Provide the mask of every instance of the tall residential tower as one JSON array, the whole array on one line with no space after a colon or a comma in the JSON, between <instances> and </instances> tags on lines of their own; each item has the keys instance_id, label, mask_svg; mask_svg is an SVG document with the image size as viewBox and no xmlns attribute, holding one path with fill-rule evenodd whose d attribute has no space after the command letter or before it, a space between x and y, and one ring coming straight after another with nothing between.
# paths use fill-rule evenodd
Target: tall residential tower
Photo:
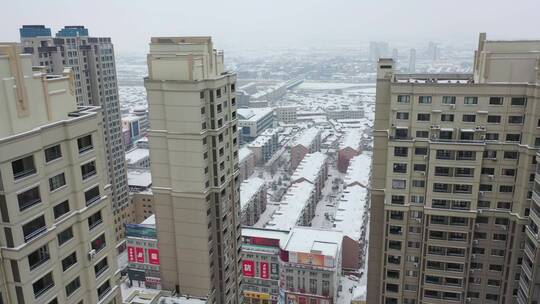
<instances>
[{"instance_id":1,"label":"tall residential tower","mask_svg":"<svg viewBox=\"0 0 540 304\"><path fill-rule=\"evenodd\" d=\"M490 41L481 33L478 48L474 56L474 74L395 74L392 59L380 59L378 65L371 212L368 284L368 303L404 304L427 303L535 303L539 300L538 241L538 225L529 222L540 208L533 202L533 185L535 180L536 152L540 144L540 41Z\"/></svg>"},{"instance_id":2,"label":"tall residential tower","mask_svg":"<svg viewBox=\"0 0 540 304\"><path fill-rule=\"evenodd\" d=\"M156 221L161 262L162 287L186 295L208 297L208 303L241 303L240 211L238 169L238 137L235 92L236 75L224 70L222 52L214 50L211 37L158 37L151 40L148 58L148 76L145 80L149 106L150 129L149 134L151 165Z\"/></svg>"},{"instance_id":3,"label":"tall residential tower","mask_svg":"<svg viewBox=\"0 0 540 304\"><path fill-rule=\"evenodd\" d=\"M123 237L124 222L128 222L131 218L127 206L129 202L124 147L123 141L115 62L113 45L110 38L96 37L90 37L88 30L82 26L67 26L60 30L53 39L51 35L51 30L42 25L25 25L20 29L21 41L24 53L31 54L32 65L45 67L50 74L61 74L65 66L73 70L77 104L83 106L100 106L103 110L103 129L106 146L108 175L112 191L112 203L117 241L121 241Z\"/></svg>"}]
</instances>

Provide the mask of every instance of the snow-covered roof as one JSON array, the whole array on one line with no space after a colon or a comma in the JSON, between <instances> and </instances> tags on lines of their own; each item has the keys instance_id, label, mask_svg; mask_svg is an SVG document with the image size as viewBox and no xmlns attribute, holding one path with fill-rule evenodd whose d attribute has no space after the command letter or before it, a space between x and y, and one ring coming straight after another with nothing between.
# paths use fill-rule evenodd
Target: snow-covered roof
<instances>
[{"instance_id":1,"label":"snow-covered roof","mask_svg":"<svg viewBox=\"0 0 540 304\"><path fill-rule=\"evenodd\" d=\"M348 129L347 129L340 144L340 149L345 149L343 148L349 147L358 151L360 146L361 137L363 132L363 130L359 128L350 128Z\"/></svg>"},{"instance_id":2,"label":"snow-covered roof","mask_svg":"<svg viewBox=\"0 0 540 304\"><path fill-rule=\"evenodd\" d=\"M242 236L253 237L259 237L271 239L277 239L281 242L286 240L289 234L289 231L275 230L274 229L258 228L242 227L241 232Z\"/></svg>"},{"instance_id":3,"label":"snow-covered roof","mask_svg":"<svg viewBox=\"0 0 540 304\"><path fill-rule=\"evenodd\" d=\"M314 152L316 153L307 154L302 160L291 177L292 182L302 178L312 183L314 183L320 171L327 159L326 155L320 152Z\"/></svg>"},{"instance_id":4,"label":"snow-covered roof","mask_svg":"<svg viewBox=\"0 0 540 304\"><path fill-rule=\"evenodd\" d=\"M334 219L335 229L344 232L342 233L354 240L359 240L361 237L362 227L366 210L366 201L367 189L359 185L355 185L349 186L345 188L339 200L337 210Z\"/></svg>"},{"instance_id":5,"label":"snow-covered roof","mask_svg":"<svg viewBox=\"0 0 540 304\"><path fill-rule=\"evenodd\" d=\"M238 152L239 162L240 163L250 155L254 153L247 147L245 146L241 148L240 148Z\"/></svg>"},{"instance_id":6,"label":"snow-covered roof","mask_svg":"<svg viewBox=\"0 0 540 304\"><path fill-rule=\"evenodd\" d=\"M283 197L278 208L274 213L271 219L265 227L268 228L282 230L289 230L295 226L305 207L311 200L314 189L314 185L306 181L294 184L291 186Z\"/></svg>"},{"instance_id":7,"label":"snow-covered roof","mask_svg":"<svg viewBox=\"0 0 540 304\"><path fill-rule=\"evenodd\" d=\"M369 186L369 182L371 167L372 152L366 151L361 154L351 159L348 168L346 176L344 180L346 185L349 185L356 182L367 187Z\"/></svg>"},{"instance_id":8,"label":"snow-covered roof","mask_svg":"<svg viewBox=\"0 0 540 304\"><path fill-rule=\"evenodd\" d=\"M252 142L248 144L248 147L255 148L262 147L266 145L272 138L269 136L263 136L261 135L257 137Z\"/></svg>"},{"instance_id":9,"label":"snow-covered roof","mask_svg":"<svg viewBox=\"0 0 540 304\"><path fill-rule=\"evenodd\" d=\"M239 108L241 109L237 109L237 114L241 116L239 119L242 120L254 122L258 121L264 117L271 114L274 110L271 108Z\"/></svg>"},{"instance_id":10,"label":"snow-covered roof","mask_svg":"<svg viewBox=\"0 0 540 304\"><path fill-rule=\"evenodd\" d=\"M320 130L316 127L312 127L304 131L295 141L293 145L293 146L297 145L301 145L305 147L310 147L315 138L320 134Z\"/></svg>"},{"instance_id":11,"label":"snow-covered roof","mask_svg":"<svg viewBox=\"0 0 540 304\"><path fill-rule=\"evenodd\" d=\"M152 182L152 180L150 170L140 169L128 169L127 173L128 183L129 186L139 187L143 188L147 188L151 186Z\"/></svg>"},{"instance_id":12,"label":"snow-covered roof","mask_svg":"<svg viewBox=\"0 0 540 304\"><path fill-rule=\"evenodd\" d=\"M294 227L289 234L289 238L286 240L285 244L281 244L281 247L285 250L290 252L313 253L339 258L338 254L341 250L343 236L342 232L323 229L318 229L310 227Z\"/></svg>"},{"instance_id":13,"label":"snow-covered roof","mask_svg":"<svg viewBox=\"0 0 540 304\"><path fill-rule=\"evenodd\" d=\"M156 223L155 214L153 214L147 218L142 222L139 224L150 225L155 225Z\"/></svg>"},{"instance_id":14,"label":"snow-covered roof","mask_svg":"<svg viewBox=\"0 0 540 304\"><path fill-rule=\"evenodd\" d=\"M149 158L149 149L140 148L136 148L129 151L125 154L125 158L128 165L130 164L134 164L145 159L145 158Z\"/></svg>"},{"instance_id":15,"label":"snow-covered roof","mask_svg":"<svg viewBox=\"0 0 540 304\"><path fill-rule=\"evenodd\" d=\"M244 209L252 198L254 197L265 184L264 180L258 177L254 176L251 177L243 181L240 186L240 201L241 209Z\"/></svg>"}]
</instances>

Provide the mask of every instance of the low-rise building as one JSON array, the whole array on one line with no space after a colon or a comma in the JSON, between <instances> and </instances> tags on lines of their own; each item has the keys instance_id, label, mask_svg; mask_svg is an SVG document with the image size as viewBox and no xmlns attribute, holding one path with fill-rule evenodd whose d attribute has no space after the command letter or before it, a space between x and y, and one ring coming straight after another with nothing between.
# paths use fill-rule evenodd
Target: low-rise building
<instances>
[{"instance_id":1,"label":"low-rise building","mask_svg":"<svg viewBox=\"0 0 540 304\"><path fill-rule=\"evenodd\" d=\"M303 131L294 141L291 146L291 167L294 171L306 154L315 152L320 151L321 141L321 130L315 127L313 127Z\"/></svg>"},{"instance_id":2,"label":"low-rise building","mask_svg":"<svg viewBox=\"0 0 540 304\"><path fill-rule=\"evenodd\" d=\"M140 223L149 217L154 214L154 197L151 189L146 190L138 192L130 192L130 199L131 201L130 206L132 209L132 217L134 217L134 223Z\"/></svg>"},{"instance_id":3,"label":"low-rise building","mask_svg":"<svg viewBox=\"0 0 540 304\"><path fill-rule=\"evenodd\" d=\"M267 196L266 185L264 180L258 177L253 176L243 181L240 187L241 221L242 225L251 226L255 224L259 219L261 214L266 210Z\"/></svg>"},{"instance_id":4,"label":"low-rise building","mask_svg":"<svg viewBox=\"0 0 540 304\"><path fill-rule=\"evenodd\" d=\"M262 133L253 141L246 146L254 153L254 155L256 164L259 165L265 164L273 155L277 151L279 147L279 137L277 129L267 129Z\"/></svg>"},{"instance_id":5,"label":"low-rise building","mask_svg":"<svg viewBox=\"0 0 540 304\"><path fill-rule=\"evenodd\" d=\"M247 147L243 147L238 150L239 164L239 181L243 181L244 180L253 174L256 161L255 160L255 156L253 152Z\"/></svg>"},{"instance_id":6,"label":"low-rise building","mask_svg":"<svg viewBox=\"0 0 540 304\"><path fill-rule=\"evenodd\" d=\"M248 142L253 140L263 132L267 129L273 127L274 119L274 110L271 108L237 108L238 120L238 125L241 130L241 136L242 142Z\"/></svg>"},{"instance_id":7,"label":"low-rise building","mask_svg":"<svg viewBox=\"0 0 540 304\"><path fill-rule=\"evenodd\" d=\"M315 214L316 203L315 198L315 186L307 181L302 181L291 185L284 195L277 210L272 215L270 221L266 224L265 228L289 231L295 226L309 226Z\"/></svg>"},{"instance_id":8,"label":"low-rise building","mask_svg":"<svg viewBox=\"0 0 540 304\"><path fill-rule=\"evenodd\" d=\"M328 120L329 119L339 120L342 119L360 119L364 117L364 112L362 108L358 107L355 107L343 106L339 108L329 107L331 108L326 108L325 111Z\"/></svg>"},{"instance_id":9,"label":"low-rise building","mask_svg":"<svg viewBox=\"0 0 540 304\"><path fill-rule=\"evenodd\" d=\"M146 109L137 109L137 112L127 114L122 116L122 130L126 134L124 139L126 148L127 149L131 148L136 141L141 138L145 136L148 130L149 123L148 120L148 115Z\"/></svg>"},{"instance_id":10,"label":"low-rise building","mask_svg":"<svg viewBox=\"0 0 540 304\"><path fill-rule=\"evenodd\" d=\"M203 304L207 303L207 299L182 296L175 295L170 291L145 288L130 286L132 287L126 287L122 286L122 303L125 304Z\"/></svg>"},{"instance_id":11,"label":"low-rise building","mask_svg":"<svg viewBox=\"0 0 540 304\"><path fill-rule=\"evenodd\" d=\"M297 122L297 106L291 105L287 105L289 106L280 106L275 108L275 110L276 116L278 121L287 124L296 124Z\"/></svg>"},{"instance_id":12,"label":"low-rise building","mask_svg":"<svg viewBox=\"0 0 540 304\"><path fill-rule=\"evenodd\" d=\"M314 185L315 191L315 198L314 198L316 202L320 200L322 194L322 190L327 179L328 173L328 168L327 161L328 157L324 154L320 152L314 152L306 155L297 167L295 171L291 177L291 183L293 184L301 182L306 181Z\"/></svg>"},{"instance_id":13,"label":"low-rise building","mask_svg":"<svg viewBox=\"0 0 540 304\"><path fill-rule=\"evenodd\" d=\"M157 235L155 225L155 217L153 214L140 224L126 224L126 238L128 262L128 276L131 285L143 287L161 289L160 266L160 262Z\"/></svg>"},{"instance_id":14,"label":"low-rise building","mask_svg":"<svg viewBox=\"0 0 540 304\"><path fill-rule=\"evenodd\" d=\"M351 159L359 154L361 149L362 131L361 129L347 129L340 143L338 154L338 163L337 167L339 172L346 173Z\"/></svg>"},{"instance_id":15,"label":"low-rise building","mask_svg":"<svg viewBox=\"0 0 540 304\"><path fill-rule=\"evenodd\" d=\"M145 148L138 148L138 147L126 152L126 164L128 169L135 169L144 168L149 169L150 165L150 162L149 149Z\"/></svg>"}]
</instances>

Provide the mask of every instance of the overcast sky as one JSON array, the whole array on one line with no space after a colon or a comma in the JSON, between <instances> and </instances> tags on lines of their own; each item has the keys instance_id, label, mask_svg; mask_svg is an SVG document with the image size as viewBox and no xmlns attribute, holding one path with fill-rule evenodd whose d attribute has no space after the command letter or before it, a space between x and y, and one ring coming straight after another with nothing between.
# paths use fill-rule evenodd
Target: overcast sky
<instances>
[{"instance_id":1,"label":"overcast sky","mask_svg":"<svg viewBox=\"0 0 540 304\"><path fill-rule=\"evenodd\" d=\"M85 25L93 36L111 36L118 51L146 52L150 36L212 35L219 49L249 49L313 46L329 47L336 46L359 46L371 40L385 40L393 43L425 45L428 40L444 43L475 44L479 31L488 32L488 39L540 39L540 0L231 0L227 1L209 0L54 0L20 0L3 3L0 13L0 41L19 41L18 30L22 24L44 24L50 26L54 33L63 25Z\"/></svg>"}]
</instances>

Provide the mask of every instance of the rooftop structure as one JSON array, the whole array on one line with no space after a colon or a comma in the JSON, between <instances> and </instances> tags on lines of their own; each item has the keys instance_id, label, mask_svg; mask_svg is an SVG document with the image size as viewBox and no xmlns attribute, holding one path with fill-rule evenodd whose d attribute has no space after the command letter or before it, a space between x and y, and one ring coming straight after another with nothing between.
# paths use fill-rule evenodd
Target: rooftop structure
<instances>
[{"instance_id":1,"label":"rooftop structure","mask_svg":"<svg viewBox=\"0 0 540 304\"><path fill-rule=\"evenodd\" d=\"M240 186L240 204L242 209L244 209L250 201L254 195L255 195L259 192L261 188L265 186L265 181L262 179L258 177L253 176L243 181Z\"/></svg>"},{"instance_id":2,"label":"rooftop structure","mask_svg":"<svg viewBox=\"0 0 540 304\"><path fill-rule=\"evenodd\" d=\"M319 152L314 152L316 153L307 154L300 163L296 169L291 177L293 181L301 179L308 181L311 183L315 183L320 174L321 170L326 162L328 157L323 153Z\"/></svg>"},{"instance_id":3,"label":"rooftop structure","mask_svg":"<svg viewBox=\"0 0 540 304\"><path fill-rule=\"evenodd\" d=\"M315 187L314 185L306 181L295 184L290 187L280 202L279 208L273 213L272 218L266 226L267 228L281 230L290 230L298 224L302 224L306 222L304 213L306 208L309 208L310 204L313 204L313 199Z\"/></svg>"},{"instance_id":4,"label":"rooftop structure","mask_svg":"<svg viewBox=\"0 0 540 304\"><path fill-rule=\"evenodd\" d=\"M297 137L293 144L294 145L301 145L308 148L310 147L317 136L319 136L321 131L317 128L314 127L304 130L299 137Z\"/></svg>"}]
</instances>

